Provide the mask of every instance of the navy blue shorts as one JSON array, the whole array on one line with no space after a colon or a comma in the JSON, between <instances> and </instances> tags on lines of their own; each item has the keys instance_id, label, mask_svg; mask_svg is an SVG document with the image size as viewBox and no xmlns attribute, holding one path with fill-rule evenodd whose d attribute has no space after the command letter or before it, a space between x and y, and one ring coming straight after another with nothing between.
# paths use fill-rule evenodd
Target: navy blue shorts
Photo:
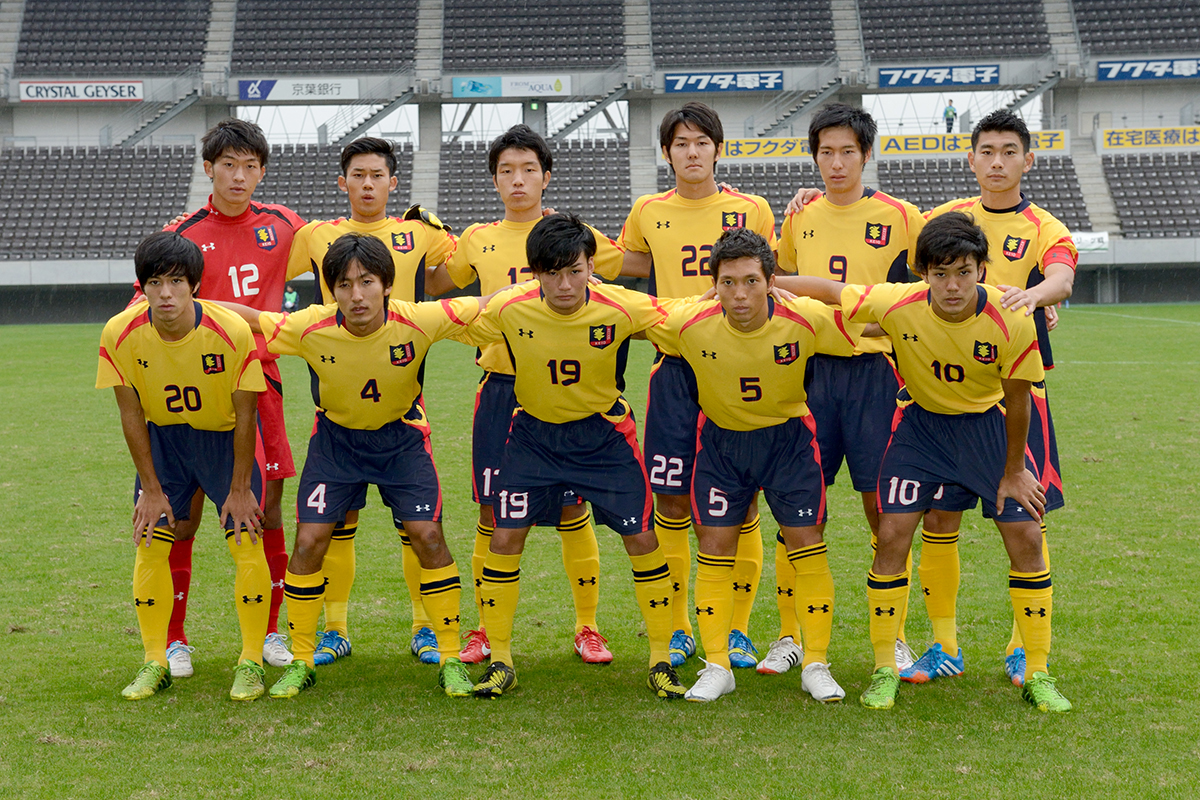
<instances>
[{"instance_id":1,"label":"navy blue shorts","mask_svg":"<svg viewBox=\"0 0 1200 800\"><path fill-rule=\"evenodd\" d=\"M825 489L822 478L821 457L815 436L815 426L811 416L791 419L780 425L749 431L726 430L703 418L693 480L693 516L701 525L721 527L741 526L757 491L761 487L776 520L781 526L806 527L826 522Z\"/></svg>"},{"instance_id":2,"label":"navy blue shorts","mask_svg":"<svg viewBox=\"0 0 1200 800\"><path fill-rule=\"evenodd\" d=\"M199 488L214 504L219 513L227 498L232 478L234 462L234 431L217 431L197 430L185 424L162 426L147 422L152 458L156 475L177 521L190 519L191 498ZM257 437L255 461L251 476L251 488L260 506L263 498L264 462L262 440ZM135 477L134 503L141 494L140 477ZM231 518L222 521L227 531L232 529ZM167 522L164 516L157 524L166 528Z\"/></svg>"},{"instance_id":3,"label":"navy blue shorts","mask_svg":"<svg viewBox=\"0 0 1200 800\"><path fill-rule=\"evenodd\" d=\"M974 507L977 498L982 500L983 516L1004 521L1027 521L1032 519L1029 513L1012 498L1006 500L1003 515L995 514L995 501L1006 461L1007 443L1004 416L998 406L978 414L945 415L929 412L913 402L906 405L898 412L896 426L880 466L877 506L880 513L897 514L928 510L963 511ZM1026 450L1026 467L1037 477L1037 469Z\"/></svg>"},{"instance_id":4,"label":"navy blue shorts","mask_svg":"<svg viewBox=\"0 0 1200 800\"><path fill-rule=\"evenodd\" d=\"M645 461L654 494L675 495L689 495L695 458L697 429L700 412L695 374L683 358L658 353L649 380L647 410L645 428Z\"/></svg>"},{"instance_id":5,"label":"navy blue shorts","mask_svg":"<svg viewBox=\"0 0 1200 800\"><path fill-rule=\"evenodd\" d=\"M423 521L441 521L442 499L430 441L430 431L418 400L404 417L417 424L396 420L376 430L349 429L332 422L319 412L298 488L297 520L304 523L332 524L343 520L347 510L364 508L368 484L375 484L385 505L391 509L394 523L399 528L404 520Z\"/></svg>"},{"instance_id":6,"label":"navy blue shorts","mask_svg":"<svg viewBox=\"0 0 1200 800\"><path fill-rule=\"evenodd\" d=\"M580 420L560 424L544 422L520 410L514 418L503 459L498 487L493 505L497 528L523 528L559 513L563 492L570 491L591 503L596 520L623 535L642 533L652 527L652 498L648 479L636 437L636 424L626 402L622 398L607 415L595 414Z\"/></svg>"},{"instance_id":7,"label":"navy blue shorts","mask_svg":"<svg viewBox=\"0 0 1200 800\"><path fill-rule=\"evenodd\" d=\"M808 408L815 419L825 485L833 485L844 458L848 466L854 490L861 493L874 491L879 477L879 465L890 436L896 408L896 395L901 383L890 361L881 352L845 358L817 355L809 358L805 381Z\"/></svg>"}]
</instances>

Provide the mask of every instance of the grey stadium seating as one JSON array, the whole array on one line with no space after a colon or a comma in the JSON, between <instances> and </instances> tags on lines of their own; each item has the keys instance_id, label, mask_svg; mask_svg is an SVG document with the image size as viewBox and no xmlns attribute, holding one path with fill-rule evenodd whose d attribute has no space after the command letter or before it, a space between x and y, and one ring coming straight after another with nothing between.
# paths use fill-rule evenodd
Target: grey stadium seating
<instances>
[{"instance_id":1,"label":"grey stadium seating","mask_svg":"<svg viewBox=\"0 0 1200 800\"><path fill-rule=\"evenodd\" d=\"M1193 237L1200 231L1200 153L1187 151L1136 155L1106 154L1102 159L1104 170L1125 236L1129 238L1160 238Z\"/></svg>"},{"instance_id":2,"label":"grey stadium seating","mask_svg":"<svg viewBox=\"0 0 1200 800\"><path fill-rule=\"evenodd\" d=\"M650 0L652 48L655 64L661 67L708 67L714 65L773 65L822 62L835 54L832 15L829 0L802 3L791 0L747 0L734 4L712 0Z\"/></svg>"},{"instance_id":3,"label":"grey stadium seating","mask_svg":"<svg viewBox=\"0 0 1200 800\"><path fill-rule=\"evenodd\" d=\"M1010 0L1001 4L987 4L972 0L910 0L901 4L890 0L858 0L864 45L869 57L877 61L904 61L918 58L944 61L948 59L966 59L965 63L975 63L984 58L1003 58L1021 55L1039 55L1050 51L1049 34L1041 0Z\"/></svg>"},{"instance_id":4,"label":"grey stadium seating","mask_svg":"<svg viewBox=\"0 0 1200 800\"><path fill-rule=\"evenodd\" d=\"M1195 0L1074 0L1075 15L1082 43L1095 54L1136 53L1183 53L1193 58L1200 47L1200 18Z\"/></svg>"},{"instance_id":5,"label":"grey stadium seating","mask_svg":"<svg viewBox=\"0 0 1200 800\"><path fill-rule=\"evenodd\" d=\"M280 204L291 208L307 221L318 219L334 219L350 215L347 196L337 188L337 177L340 173L340 146L298 145L272 145L266 176L254 194L255 201ZM397 168L398 188L393 191L389 205L389 214L398 215L408 206L411 192L412 160L412 145L406 144L397 148L398 164Z\"/></svg>"},{"instance_id":6,"label":"grey stadium seating","mask_svg":"<svg viewBox=\"0 0 1200 800\"><path fill-rule=\"evenodd\" d=\"M551 4L529 0L446 0L443 12L443 67L448 72L455 70L543 69L552 70L598 70L613 66L624 60L624 3L619 0L557 0Z\"/></svg>"}]
</instances>

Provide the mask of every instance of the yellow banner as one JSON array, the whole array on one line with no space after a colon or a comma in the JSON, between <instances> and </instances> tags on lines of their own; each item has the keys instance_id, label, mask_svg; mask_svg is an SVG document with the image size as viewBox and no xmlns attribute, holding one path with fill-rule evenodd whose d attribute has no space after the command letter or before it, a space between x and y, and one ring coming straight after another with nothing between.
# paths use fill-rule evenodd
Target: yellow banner
<instances>
[{"instance_id":1,"label":"yellow banner","mask_svg":"<svg viewBox=\"0 0 1200 800\"><path fill-rule=\"evenodd\" d=\"M971 134L930 134L926 135L902 136L888 135L880 136L877 146L877 154L887 156L919 156L968 152L971 148ZM1031 150L1036 151L1066 151L1066 132L1060 130L1031 132Z\"/></svg>"},{"instance_id":2,"label":"yellow banner","mask_svg":"<svg viewBox=\"0 0 1200 800\"><path fill-rule=\"evenodd\" d=\"M752 158L797 158L810 156L807 138L793 137L789 138L755 138L729 139L724 142L722 157L731 159Z\"/></svg>"},{"instance_id":3,"label":"yellow banner","mask_svg":"<svg viewBox=\"0 0 1200 800\"><path fill-rule=\"evenodd\" d=\"M1124 129L1102 130L1101 143L1102 149L1128 149L1194 146L1200 145L1200 126Z\"/></svg>"}]
</instances>

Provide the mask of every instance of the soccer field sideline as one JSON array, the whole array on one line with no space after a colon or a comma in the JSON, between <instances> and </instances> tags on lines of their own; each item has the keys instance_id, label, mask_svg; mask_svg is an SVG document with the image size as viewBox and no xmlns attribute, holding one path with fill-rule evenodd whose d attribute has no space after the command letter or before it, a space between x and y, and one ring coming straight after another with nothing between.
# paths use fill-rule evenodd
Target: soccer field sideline
<instances>
[{"instance_id":1,"label":"soccer field sideline","mask_svg":"<svg viewBox=\"0 0 1200 800\"><path fill-rule=\"evenodd\" d=\"M798 675L772 679L739 672L739 691L711 707L657 703L641 685L645 651L624 557L612 532L599 530L604 585L600 619L618 657L612 668L583 667L569 652L569 601L552 532L532 536L515 635L521 688L497 702L452 701L435 693L432 673L407 655L407 598L399 579L397 542L375 496L364 516L353 610L355 656L318 674L318 686L297 701L238 707L223 699L235 649L229 559L212 538L211 509L198 546L192 634L198 642L197 675L136 709L117 696L140 652L129 596L128 495L132 474L110 393L92 390L99 326L5 327L3 399L16 412L0 429L9 455L0 484L15 488L16 512L2 560L7 575L0 707L10 716L0 773L0 794L13 797L292 796L487 792L490 796L708 797L731 790L753 797L791 796L798 783L818 795L853 798L886 790L952 797L1196 796L1198 705L1189 679L1200 641L1192 614L1198 600L1189 578L1200 555L1195 539L1199 366L1195 359L1200 305L1067 308L1054 341L1058 366L1048 379L1062 453L1068 506L1049 520L1057 596L1053 666L1077 712L1053 721L1031 711L1003 680L998 660L1009 626L1002 551L994 528L974 515L965 524L960 629L968 673L952 682L903 689L895 711L874 715L850 703L825 709L801 696ZM477 373L466 347L447 343L431 352L426 393L447 513L447 537L462 567L470 549L469 419ZM830 547L838 598L831 661L851 698L864 686L870 665L862 591L868 549L856 504L841 480L831 492ZM300 464L312 413L302 364L284 359L289 432ZM757 644L769 643L777 625L769 555L751 627ZM650 352L640 344L631 355L627 396L640 419ZM908 632L919 643L929 631L915 592ZM475 619L464 591L463 622ZM145 760L138 754L158 751L173 757Z\"/></svg>"}]
</instances>

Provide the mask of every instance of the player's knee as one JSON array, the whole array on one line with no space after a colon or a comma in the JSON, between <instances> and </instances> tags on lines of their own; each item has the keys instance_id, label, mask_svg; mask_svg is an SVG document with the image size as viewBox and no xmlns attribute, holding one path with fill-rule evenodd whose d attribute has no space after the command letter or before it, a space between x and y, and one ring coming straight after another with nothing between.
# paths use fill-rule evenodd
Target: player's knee
<instances>
[{"instance_id":1,"label":"player's knee","mask_svg":"<svg viewBox=\"0 0 1200 800\"><path fill-rule=\"evenodd\" d=\"M480 505L479 520L480 524L486 527L492 528L495 524L495 519L493 509L491 505L486 503Z\"/></svg>"},{"instance_id":2,"label":"player's knee","mask_svg":"<svg viewBox=\"0 0 1200 800\"><path fill-rule=\"evenodd\" d=\"M671 519L682 519L691 515L690 495L655 495L655 507L659 514Z\"/></svg>"}]
</instances>

